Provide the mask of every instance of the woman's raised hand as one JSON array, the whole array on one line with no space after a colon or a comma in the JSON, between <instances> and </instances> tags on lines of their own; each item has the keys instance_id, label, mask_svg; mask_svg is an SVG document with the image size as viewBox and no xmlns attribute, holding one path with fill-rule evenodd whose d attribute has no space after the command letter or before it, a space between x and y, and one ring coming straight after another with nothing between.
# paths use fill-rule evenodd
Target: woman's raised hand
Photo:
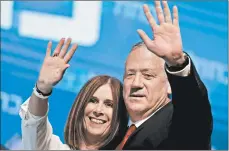
<instances>
[{"instance_id":1,"label":"woman's raised hand","mask_svg":"<svg viewBox=\"0 0 229 151\"><path fill-rule=\"evenodd\" d=\"M44 93L48 93L51 91L53 86L54 86L62 79L66 69L70 66L68 63L71 59L73 55L77 48L77 44L73 44L69 51L68 50L69 47L71 43L71 38L68 38L65 44L65 38L62 38L55 49L52 55L51 54L52 44L51 40L48 44L46 52L46 55L44 59L43 64L40 71L39 76L37 83L37 87Z\"/></svg>"}]
</instances>

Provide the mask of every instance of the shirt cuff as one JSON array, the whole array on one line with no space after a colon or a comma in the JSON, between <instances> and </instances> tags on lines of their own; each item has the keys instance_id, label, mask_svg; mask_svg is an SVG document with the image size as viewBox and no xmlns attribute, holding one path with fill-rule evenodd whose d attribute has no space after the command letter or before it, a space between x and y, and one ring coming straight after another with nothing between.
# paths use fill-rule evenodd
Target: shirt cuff
<instances>
[{"instance_id":1,"label":"shirt cuff","mask_svg":"<svg viewBox=\"0 0 229 151\"><path fill-rule=\"evenodd\" d=\"M189 57L188 56L189 61L188 65L183 69L179 71L174 71L176 72L172 71L174 72L170 71L169 70L166 66L166 71L171 74L173 75L185 77L189 75L191 70L191 61Z\"/></svg>"}]
</instances>

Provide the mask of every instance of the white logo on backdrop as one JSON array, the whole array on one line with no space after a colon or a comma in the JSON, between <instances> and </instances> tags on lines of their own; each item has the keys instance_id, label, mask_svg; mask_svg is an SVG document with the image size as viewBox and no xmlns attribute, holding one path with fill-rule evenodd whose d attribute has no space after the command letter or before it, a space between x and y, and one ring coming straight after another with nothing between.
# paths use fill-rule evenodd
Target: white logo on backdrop
<instances>
[{"instance_id":1,"label":"white logo on backdrop","mask_svg":"<svg viewBox=\"0 0 229 151\"><path fill-rule=\"evenodd\" d=\"M22 102L22 97L18 95L14 94L9 94L5 92L2 92L1 90L1 95L2 111L12 115L18 115L18 114L20 107L20 106Z\"/></svg>"},{"instance_id":2,"label":"white logo on backdrop","mask_svg":"<svg viewBox=\"0 0 229 151\"><path fill-rule=\"evenodd\" d=\"M6 29L10 29L12 27L13 11L13 2L11 1L1 1L1 28Z\"/></svg>"},{"instance_id":3,"label":"white logo on backdrop","mask_svg":"<svg viewBox=\"0 0 229 151\"><path fill-rule=\"evenodd\" d=\"M98 41L100 32L100 21L102 9L102 1L89 1L91 2L83 1L73 1L72 17L67 17L59 15L54 15L46 13L43 13L35 11L22 10L19 15L18 28L19 26L19 34L22 36L48 40L52 39L58 41L63 37L71 37L73 41L83 46L92 46ZM1 1L1 28L5 29L9 29L12 27L13 11L13 1Z\"/></svg>"}]
</instances>

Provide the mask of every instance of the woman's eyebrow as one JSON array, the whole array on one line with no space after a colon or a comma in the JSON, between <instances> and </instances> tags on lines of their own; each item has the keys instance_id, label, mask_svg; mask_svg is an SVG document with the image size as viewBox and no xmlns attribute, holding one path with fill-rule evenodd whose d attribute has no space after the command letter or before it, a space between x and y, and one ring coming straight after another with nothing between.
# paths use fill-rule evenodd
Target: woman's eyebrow
<instances>
[{"instance_id":1,"label":"woman's eyebrow","mask_svg":"<svg viewBox=\"0 0 229 151\"><path fill-rule=\"evenodd\" d=\"M113 103L114 101L109 99L105 99L107 100L104 100L104 102L109 102Z\"/></svg>"}]
</instances>

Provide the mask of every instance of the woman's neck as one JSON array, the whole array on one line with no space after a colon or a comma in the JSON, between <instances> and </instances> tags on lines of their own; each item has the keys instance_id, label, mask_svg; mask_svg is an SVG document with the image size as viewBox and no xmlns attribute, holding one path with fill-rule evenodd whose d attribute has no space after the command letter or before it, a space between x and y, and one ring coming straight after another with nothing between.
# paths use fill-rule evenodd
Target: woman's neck
<instances>
[{"instance_id":1,"label":"woman's neck","mask_svg":"<svg viewBox=\"0 0 229 151\"><path fill-rule=\"evenodd\" d=\"M93 144L86 145L83 141L80 145L79 149L82 150L98 150L99 148L99 146L97 145L91 145Z\"/></svg>"},{"instance_id":2,"label":"woman's neck","mask_svg":"<svg viewBox=\"0 0 229 151\"><path fill-rule=\"evenodd\" d=\"M95 137L96 136L92 136L88 134L86 136L87 143L83 142L81 142L80 146L80 150L95 150L99 149L100 145L99 141L100 142L101 142L101 138Z\"/></svg>"}]
</instances>

